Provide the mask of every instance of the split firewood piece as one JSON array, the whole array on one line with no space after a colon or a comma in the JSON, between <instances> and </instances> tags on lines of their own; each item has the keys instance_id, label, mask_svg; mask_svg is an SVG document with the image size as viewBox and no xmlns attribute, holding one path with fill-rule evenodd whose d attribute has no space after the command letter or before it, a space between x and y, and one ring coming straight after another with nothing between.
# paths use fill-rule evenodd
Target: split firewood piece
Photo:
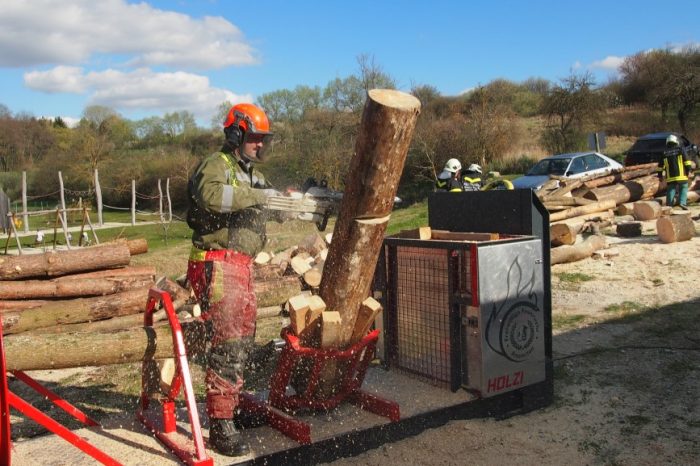
<instances>
[{"instance_id":1,"label":"split firewood piece","mask_svg":"<svg viewBox=\"0 0 700 466\"><path fill-rule=\"evenodd\" d=\"M477 241L484 241L499 240L499 234L497 233L462 232L458 232L443 230L431 230L431 238L434 240L469 241L479 242Z\"/></svg>"},{"instance_id":2,"label":"split firewood piece","mask_svg":"<svg viewBox=\"0 0 700 466\"><path fill-rule=\"evenodd\" d=\"M288 304L288 308L292 329L297 336L301 335L306 326L306 316L310 308L308 300L306 296L300 294L289 299Z\"/></svg>"},{"instance_id":3,"label":"split firewood piece","mask_svg":"<svg viewBox=\"0 0 700 466\"><path fill-rule=\"evenodd\" d=\"M321 325L322 327L321 317L323 312L326 311L326 304L320 296L316 295L308 296L309 309L306 315L306 327L303 335L301 336L303 345L309 347L317 347L320 341Z\"/></svg>"},{"instance_id":4,"label":"split firewood piece","mask_svg":"<svg viewBox=\"0 0 700 466\"><path fill-rule=\"evenodd\" d=\"M263 265L268 264L271 260L272 256L268 253L264 251L260 251L255 257L253 261L255 264L259 265Z\"/></svg>"},{"instance_id":5,"label":"split firewood piece","mask_svg":"<svg viewBox=\"0 0 700 466\"><path fill-rule=\"evenodd\" d=\"M380 303L370 296L364 301L362 302L355 325L355 327L351 342L354 343L361 340L368 332L371 326L383 308Z\"/></svg>"},{"instance_id":6,"label":"split firewood piece","mask_svg":"<svg viewBox=\"0 0 700 466\"><path fill-rule=\"evenodd\" d=\"M331 244L332 238L333 237L332 232L331 233L327 233L324 237L325 242L329 245Z\"/></svg>"},{"instance_id":7,"label":"split firewood piece","mask_svg":"<svg viewBox=\"0 0 700 466\"><path fill-rule=\"evenodd\" d=\"M157 361L158 366L159 370L159 381L160 389L163 394L168 394L170 390L173 380L176 374L176 370L177 366L174 358L169 358Z\"/></svg>"},{"instance_id":8,"label":"split firewood piece","mask_svg":"<svg viewBox=\"0 0 700 466\"><path fill-rule=\"evenodd\" d=\"M290 296L295 296L301 292L301 284L299 278L293 275L288 276L274 277L267 280L257 280L253 283L258 307L266 307L285 304Z\"/></svg>"},{"instance_id":9,"label":"split firewood piece","mask_svg":"<svg viewBox=\"0 0 700 466\"><path fill-rule=\"evenodd\" d=\"M340 313L336 311L325 311L321 313L321 324L322 328L321 337L321 348L337 348L342 342L341 327L342 325Z\"/></svg>"},{"instance_id":10,"label":"split firewood piece","mask_svg":"<svg viewBox=\"0 0 700 466\"><path fill-rule=\"evenodd\" d=\"M642 221L651 220L659 218L661 214L661 205L654 201L638 201L633 203L633 214L636 219Z\"/></svg>"},{"instance_id":11,"label":"split firewood piece","mask_svg":"<svg viewBox=\"0 0 700 466\"><path fill-rule=\"evenodd\" d=\"M302 276L309 270L311 269L311 265L309 264L307 260L310 256L306 253L301 253L296 255L292 258L290 263L292 268L297 275Z\"/></svg>"},{"instance_id":12,"label":"split firewood piece","mask_svg":"<svg viewBox=\"0 0 700 466\"><path fill-rule=\"evenodd\" d=\"M689 240L695 236L695 225L689 213L682 214L678 214L662 217L658 219L656 225L658 237L664 243L670 243Z\"/></svg>"},{"instance_id":13,"label":"split firewood piece","mask_svg":"<svg viewBox=\"0 0 700 466\"><path fill-rule=\"evenodd\" d=\"M316 262L325 262L325 261L327 258L328 253L328 249L323 249L316 257Z\"/></svg>"},{"instance_id":14,"label":"split firewood piece","mask_svg":"<svg viewBox=\"0 0 700 466\"><path fill-rule=\"evenodd\" d=\"M393 237L412 239L428 240L432 239L432 231L429 226L425 226L414 229L408 230L402 230Z\"/></svg>"}]
</instances>

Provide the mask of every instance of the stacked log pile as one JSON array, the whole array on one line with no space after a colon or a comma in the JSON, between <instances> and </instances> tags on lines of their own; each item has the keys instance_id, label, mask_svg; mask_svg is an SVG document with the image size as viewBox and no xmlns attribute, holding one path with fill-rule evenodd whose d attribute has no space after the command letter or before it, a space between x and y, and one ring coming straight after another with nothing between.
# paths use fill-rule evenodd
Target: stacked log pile
<instances>
[{"instance_id":1,"label":"stacked log pile","mask_svg":"<svg viewBox=\"0 0 700 466\"><path fill-rule=\"evenodd\" d=\"M0 258L0 313L7 363L10 370L24 370L57 368L139 361L154 347L154 336L143 329L143 316L149 288L157 286L170 292L176 307L183 307L190 294L172 281L164 278L157 280L154 266L130 266L130 256L147 252L148 247L145 240L114 242L92 247L32 255L4 256ZM172 342L164 338L158 348L159 352L172 355ZM160 310L156 315L156 320L163 319L164 313ZM170 333L165 327L155 332Z\"/></svg>"},{"instance_id":2,"label":"stacked log pile","mask_svg":"<svg viewBox=\"0 0 700 466\"><path fill-rule=\"evenodd\" d=\"M588 234L598 235L603 228L616 224L618 236L642 235L642 221L664 218L672 213L671 209L663 208L664 199L657 197L665 192L666 184L656 176L657 163L626 167L606 174L577 179L569 179L554 177L537 192L538 197L550 213L550 239L552 247L551 263L571 262L589 257L597 250L607 246L602 238L583 242L582 236ZM682 240L688 237L686 224L684 232L680 234L671 233L660 239L666 243L671 238L680 238L672 240ZM690 203L700 198L700 192L691 191L699 188L693 185L689 194ZM682 227L674 227L662 230L674 232ZM661 226L667 226L667 220L661 220ZM675 220L672 224L688 223Z\"/></svg>"}]
</instances>

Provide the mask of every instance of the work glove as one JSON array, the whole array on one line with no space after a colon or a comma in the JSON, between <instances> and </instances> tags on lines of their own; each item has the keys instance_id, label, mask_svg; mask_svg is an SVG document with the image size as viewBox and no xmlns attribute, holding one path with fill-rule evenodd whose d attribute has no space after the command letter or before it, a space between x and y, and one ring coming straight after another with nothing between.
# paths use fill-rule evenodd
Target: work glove
<instances>
[{"instance_id":1,"label":"work glove","mask_svg":"<svg viewBox=\"0 0 700 466\"><path fill-rule=\"evenodd\" d=\"M233 210L242 210L249 207L266 204L267 200L267 196L265 190L252 188L244 185L242 186L233 186L233 191L234 189L232 205Z\"/></svg>"}]
</instances>

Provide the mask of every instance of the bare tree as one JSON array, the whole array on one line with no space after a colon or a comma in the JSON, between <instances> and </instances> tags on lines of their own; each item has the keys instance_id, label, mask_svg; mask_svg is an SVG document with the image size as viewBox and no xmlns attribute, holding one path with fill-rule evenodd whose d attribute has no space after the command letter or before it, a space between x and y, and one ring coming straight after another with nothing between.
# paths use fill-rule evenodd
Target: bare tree
<instances>
[{"instance_id":1,"label":"bare tree","mask_svg":"<svg viewBox=\"0 0 700 466\"><path fill-rule=\"evenodd\" d=\"M594 89L595 81L590 72L579 75L573 74L561 80L561 83L552 87L544 99L542 106L543 113L548 117L549 125L545 130L543 137L543 144L552 152L559 153L579 149L584 141L583 134L586 124L596 120L604 106L604 98Z\"/></svg>"}]
</instances>

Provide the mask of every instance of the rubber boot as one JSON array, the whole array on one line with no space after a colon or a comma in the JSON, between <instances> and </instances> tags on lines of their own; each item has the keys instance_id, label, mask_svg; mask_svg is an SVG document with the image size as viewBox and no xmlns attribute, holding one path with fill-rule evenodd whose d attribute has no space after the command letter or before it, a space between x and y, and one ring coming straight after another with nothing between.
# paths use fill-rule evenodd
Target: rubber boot
<instances>
[{"instance_id":1,"label":"rubber boot","mask_svg":"<svg viewBox=\"0 0 700 466\"><path fill-rule=\"evenodd\" d=\"M242 441L241 434L236 429L232 419L215 419L210 419L209 443L216 451L226 456L235 457L248 455L250 451L249 446Z\"/></svg>"}]
</instances>

